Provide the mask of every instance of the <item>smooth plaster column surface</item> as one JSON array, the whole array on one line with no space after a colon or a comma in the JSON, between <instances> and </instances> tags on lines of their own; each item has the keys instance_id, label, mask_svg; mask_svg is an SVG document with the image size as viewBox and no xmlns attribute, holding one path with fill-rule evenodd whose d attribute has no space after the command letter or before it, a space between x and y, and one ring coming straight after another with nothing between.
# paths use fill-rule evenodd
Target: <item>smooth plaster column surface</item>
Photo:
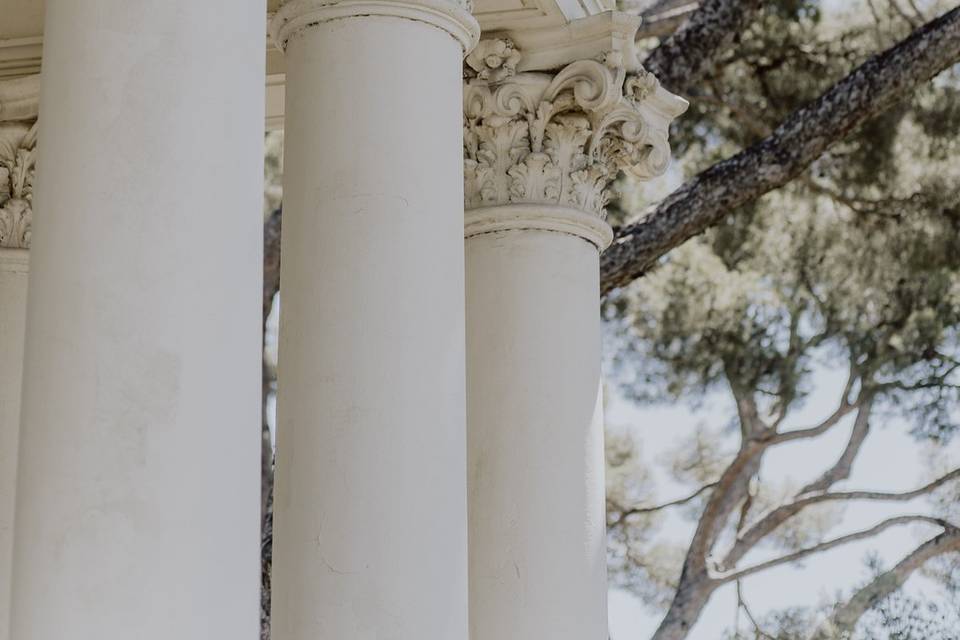
<instances>
[{"instance_id":1,"label":"smooth plaster column surface","mask_svg":"<svg viewBox=\"0 0 960 640\"><path fill-rule=\"evenodd\" d=\"M260 388L264 30L265 2L226 0L51 0L46 5L37 182L35 191L20 444L11 637L20 640L252 640L258 637Z\"/></svg>"},{"instance_id":2,"label":"smooth plaster column surface","mask_svg":"<svg viewBox=\"0 0 960 640\"><path fill-rule=\"evenodd\" d=\"M12 554L19 414L29 254L25 249L0 249L0 640L8 640L10 608L10 586L12 566Z\"/></svg>"},{"instance_id":3,"label":"smooth plaster column surface","mask_svg":"<svg viewBox=\"0 0 960 640\"><path fill-rule=\"evenodd\" d=\"M462 54L476 33L471 15L444 0L426 4L387 2L291 2L278 17L304 26L280 30L276 40L286 43L286 113L282 293L280 334L272 630L274 640L467 640L466 460L464 378L464 290L462 228Z\"/></svg>"},{"instance_id":4,"label":"smooth plaster column surface","mask_svg":"<svg viewBox=\"0 0 960 640\"><path fill-rule=\"evenodd\" d=\"M550 206L494 207L488 224L470 224L483 219L481 211L468 211L466 248L467 372L471 640L607 640L604 459L600 377L599 258L598 245L574 233L523 227L551 226ZM603 223L587 214L559 210L553 222L583 219L585 235L605 246ZM511 208L522 212L511 217Z\"/></svg>"}]
</instances>

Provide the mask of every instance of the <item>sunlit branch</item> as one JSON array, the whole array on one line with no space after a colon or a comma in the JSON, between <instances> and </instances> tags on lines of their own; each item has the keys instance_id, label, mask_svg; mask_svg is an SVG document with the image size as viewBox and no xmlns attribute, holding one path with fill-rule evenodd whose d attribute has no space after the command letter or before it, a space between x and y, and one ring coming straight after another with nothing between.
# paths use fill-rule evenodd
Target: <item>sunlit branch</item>
<instances>
[{"instance_id":1,"label":"sunlit branch","mask_svg":"<svg viewBox=\"0 0 960 640\"><path fill-rule=\"evenodd\" d=\"M713 580L723 583L729 583L772 568L786 564L793 563L815 554L857 541L871 538L894 526L915 523L925 523L939 526L947 530L958 529L954 525L942 519L924 515L906 515L888 519L868 529L853 533L820 543L816 545L736 571L718 574L711 576Z\"/></svg>"}]
</instances>

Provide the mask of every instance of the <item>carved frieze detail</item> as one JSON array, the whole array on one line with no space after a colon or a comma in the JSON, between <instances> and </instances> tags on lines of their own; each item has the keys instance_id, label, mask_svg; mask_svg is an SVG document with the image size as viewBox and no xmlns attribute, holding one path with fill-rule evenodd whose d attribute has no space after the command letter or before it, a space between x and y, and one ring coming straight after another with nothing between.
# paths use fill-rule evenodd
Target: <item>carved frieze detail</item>
<instances>
[{"instance_id":1,"label":"carved frieze detail","mask_svg":"<svg viewBox=\"0 0 960 640\"><path fill-rule=\"evenodd\" d=\"M0 247L28 249L31 241L33 180L35 169L37 122L0 122Z\"/></svg>"},{"instance_id":2,"label":"carved frieze detail","mask_svg":"<svg viewBox=\"0 0 960 640\"><path fill-rule=\"evenodd\" d=\"M511 203L541 203L570 206L603 217L613 182L621 169L645 180L662 174L670 163L669 123L686 109L687 102L663 89L654 76L633 59L626 65L621 54L574 62L554 73L515 72L521 55L507 39L484 40L467 60L464 102L465 205L467 209Z\"/></svg>"}]
</instances>

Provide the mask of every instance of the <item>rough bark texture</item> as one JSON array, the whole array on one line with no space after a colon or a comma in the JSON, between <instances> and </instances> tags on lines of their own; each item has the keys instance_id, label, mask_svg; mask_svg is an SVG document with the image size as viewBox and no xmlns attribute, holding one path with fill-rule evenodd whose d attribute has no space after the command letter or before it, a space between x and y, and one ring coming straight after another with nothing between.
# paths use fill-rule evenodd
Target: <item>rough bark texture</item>
<instances>
[{"instance_id":1,"label":"rough bark texture","mask_svg":"<svg viewBox=\"0 0 960 640\"><path fill-rule=\"evenodd\" d=\"M717 586L711 583L705 574L701 579L692 580L681 585L665 617L654 634L651 640L684 640L690 633Z\"/></svg>"},{"instance_id":2,"label":"rough bark texture","mask_svg":"<svg viewBox=\"0 0 960 640\"><path fill-rule=\"evenodd\" d=\"M271 385L271 378L268 366L264 360L262 375L261 489L261 640L270 640L270 618L271 590L270 575L272 563L272 531L273 465L273 452L267 415L267 400ZM264 267L262 313L262 320L265 336L267 320L272 308L274 298L279 290L280 280L280 245L282 210L278 209L269 216L264 226Z\"/></svg>"},{"instance_id":3,"label":"rough bark texture","mask_svg":"<svg viewBox=\"0 0 960 640\"><path fill-rule=\"evenodd\" d=\"M280 278L280 243L281 209L276 209L264 224L264 267L262 313L262 324L265 337L267 320L272 308L274 297L279 290ZM264 360L262 379L262 413L261 474L261 517L265 521L269 496L272 492L273 462L273 454L266 410L267 400L271 384L270 373Z\"/></svg>"},{"instance_id":4,"label":"rough bark texture","mask_svg":"<svg viewBox=\"0 0 960 640\"><path fill-rule=\"evenodd\" d=\"M748 24L762 4L761 0L704 0L687 22L651 52L644 62L644 67L655 74L665 88L680 94L688 94L721 51L730 45L735 36Z\"/></svg>"},{"instance_id":5,"label":"rough bark texture","mask_svg":"<svg viewBox=\"0 0 960 640\"><path fill-rule=\"evenodd\" d=\"M627 284L645 273L665 253L719 221L737 207L789 182L832 145L841 140L859 125L907 96L938 73L960 60L960 8L956 8L925 25L896 46L870 59L812 103L796 111L767 138L731 158L713 166L689 181L665 200L643 220L620 229L614 244L602 255L601 272L603 293Z\"/></svg>"}]
</instances>

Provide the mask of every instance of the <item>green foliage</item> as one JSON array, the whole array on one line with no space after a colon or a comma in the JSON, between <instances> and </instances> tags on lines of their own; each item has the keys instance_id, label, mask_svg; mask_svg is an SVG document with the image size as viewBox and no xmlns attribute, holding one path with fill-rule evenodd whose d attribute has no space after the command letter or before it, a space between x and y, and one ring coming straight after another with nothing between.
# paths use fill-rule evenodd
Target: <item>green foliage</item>
<instances>
[{"instance_id":1,"label":"green foliage","mask_svg":"<svg viewBox=\"0 0 960 640\"><path fill-rule=\"evenodd\" d=\"M780 424L814 390L815 372L826 368L851 374L849 388L832 390L839 403L864 394L877 397L875 421L902 416L918 436L937 441L951 436L960 424L960 161L960 68L954 68L901 104L865 123L790 184L728 215L723 223L669 254L653 272L604 302L610 373L625 395L640 403L686 402L697 408L715 391L754 402L765 424ZM766 3L762 18L738 36L738 44L721 58L692 99L692 107L675 125L672 138L680 169L688 177L762 139L792 112L808 103L874 53L906 37L919 17L886 4L874 14L865 1L823 3L812 0L778 0ZM682 547L657 543L658 513L619 518L633 507L656 503L647 484L643 495L611 494L611 576L653 606L666 603L679 577ZM948 612L898 594L880 603L865 622L866 638L904 640L946 638ZM711 414L709 427L698 431L676 452L667 470L678 481L694 487L715 481L728 461L730 432ZM815 545L844 515L828 507L797 515L766 540L782 551ZM830 612L791 608L759 619L760 633L747 624L729 640L808 638L815 622ZM613 222L637 220L657 197L654 188L624 181ZM768 479L751 494L754 518L781 503L800 489L776 486ZM960 594L960 560L947 556L930 565L929 577ZM637 467L637 450L617 458L614 483L624 479L623 469ZM953 7L946 1L919 2L927 18ZM955 520L956 494L934 508ZM685 503L688 516L699 517L703 496Z\"/></svg>"},{"instance_id":2,"label":"green foliage","mask_svg":"<svg viewBox=\"0 0 960 640\"><path fill-rule=\"evenodd\" d=\"M270 131L265 134L265 184L264 217L266 218L281 206L282 196L283 150L283 131Z\"/></svg>"},{"instance_id":3,"label":"green foliage","mask_svg":"<svg viewBox=\"0 0 960 640\"><path fill-rule=\"evenodd\" d=\"M771 415L789 408L809 391L812 361L853 369L862 383L881 389L890 404L915 417L918 430L933 436L948 433L953 426L960 319L960 172L954 160L960 156L960 111L956 79L947 74L912 100L867 123L802 178L739 211L732 211L724 224L673 252L662 267L607 304L606 317L619 327L628 348L619 352L615 369L629 394L639 400L697 399L717 386L753 393ZM896 37L903 24L863 25L854 22L827 41L817 2L775 2L708 81L712 101L697 101L676 132L684 168L696 171L745 144L755 128L771 129L785 115L813 97L876 48L877 30Z\"/></svg>"}]
</instances>

